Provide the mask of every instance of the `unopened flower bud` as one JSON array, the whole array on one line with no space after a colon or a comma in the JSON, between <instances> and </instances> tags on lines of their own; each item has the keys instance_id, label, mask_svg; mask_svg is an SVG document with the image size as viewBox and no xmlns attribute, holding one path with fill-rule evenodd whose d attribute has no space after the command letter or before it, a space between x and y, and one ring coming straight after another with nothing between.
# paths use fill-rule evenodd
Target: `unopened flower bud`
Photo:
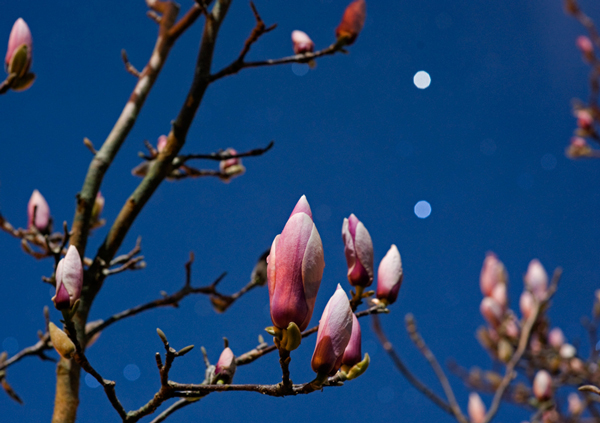
<instances>
[{"instance_id":1,"label":"unopened flower bud","mask_svg":"<svg viewBox=\"0 0 600 423\"><path fill-rule=\"evenodd\" d=\"M480 288L484 296L491 296L494 288L499 284L506 284L507 279L506 275L506 271L503 264L494 253L491 252L486 255L480 275Z\"/></svg>"},{"instance_id":2,"label":"unopened flower bud","mask_svg":"<svg viewBox=\"0 0 600 423\"><path fill-rule=\"evenodd\" d=\"M544 299L548 285L548 275L545 270L541 263L537 259L533 259L530 263L526 274L524 278L525 284L529 289L538 301L540 301Z\"/></svg>"},{"instance_id":3,"label":"unopened flower bud","mask_svg":"<svg viewBox=\"0 0 600 423\"><path fill-rule=\"evenodd\" d=\"M507 310L506 309L508 303L507 294L507 288L506 284L502 283L500 283L495 286L492 292L491 297L492 298L500 305L503 310Z\"/></svg>"},{"instance_id":4,"label":"unopened flower bud","mask_svg":"<svg viewBox=\"0 0 600 423\"><path fill-rule=\"evenodd\" d=\"M490 297L485 297L482 301L480 305L480 311L482 315L489 324L491 326L494 328L498 327L501 322L503 316L503 312L502 308L497 301Z\"/></svg>"},{"instance_id":5,"label":"unopened flower bud","mask_svg":"<svg viewBox=\"0 0 600 423\"><path fill-rule=\"evenodd\" d=\"M549 373L545 370L539 370L535 376L533 383L533 392L536 398L540 401L545 401L551 398L553 393L552 386L552 379Z\"/></svg>"},{"instance_id":6,"label":"unopened flower bud","mask_svg":"<svg viewBox=\"0 0 600 423\"><path fill-rule=\"evenodd\" d=\"M592 115L589 111L585 109L581 109L576 112L577 121L577 125L582 129L587 132L589 132L592 128L592 124L593 126L594 119Z\"/></svg>"},{"instance_id":7,"label":"unopened flower bud","mask_svg":"<svg viewBox=\"0 0 600 423\"><path fill-rule=\"evenodd\" d=\"M361 344L361 331L359 322L356 316L352 313L352 330L350 339L348 344L344 352L342 359L342 365L349 368L362 361Z\"/></svg>"},{"instance_id":8,"label":"unopened flower bud","mask_svg":"<svg viewBox=\"0 0 600 423\"><path fill-rule=\"evenodd\" d=\"M163 151L167 144L168 139L166 135L162 135L160 136L159 136L157 144L157 150L160 154Z\"/></svg>"},{"instance_id":9,"label":"unopened flower bud","mask_svg":"<svg viewBox=\"0 0 600 423\"><path fill-rule=\"evenodd\" d=\"M295 30L291 32L291 37L293 45L293 49L295 54L300 54L308 52L314 52L314 43L306 33L299 30Z\"/></svg>"},{"instance_id":10,"label":"unopened flower bud","mask_svg":"<svg viewBox=\"0 0 600 423\"><path fill-rule=\"evenodd\" d=\"M572 137L569 145L566 150L566 154L569 158L576 159L574 158L588 157L592 155L592 149L584 138L580 137Z\"/></svg>"},{"instance_id":11,"label":"unopened flower bud","mask_svg":"<svg viewBox=\"0 0 600 423\"><path fill-rule=\"evenodd\" d=\"M27 211L28 215L28 228L30 229L34 227L41 233L46 234L50 232L50 225L51 221L50 216L50 210L48 204L45 199L37 189L33 191L33 192L28 203Z\"/></svg>"},{"instance_id":12,"label":"unopened flower bud","mask_svg":"<svg viewBox=\"0 0 600 423\"><path fill-rule=\"evenodd\" d=\"M324 259L322 241L312 219L312 214L305 196L301 196L281 234L277 236L273 242L267 262L267 273L270 302L270 311L273 324L280 329L285 329L293 321L302 332L309 324L313 311L325 264Z\"/></svg>"},{"instance_id":13,"label":"unopened flower bud","mask_svg":"<svg viewBox=\"0 0 600 423\"><path fill-rule=\"evenodd\" d=\"M343 356L350 339L352 332L353 313L348 298L346 294L338 283L336 291L330 299L327 304L320 320L315 349L312 357L311 364L312 369L319 375L329 375L333 374L337 371L341 364Z\"/></svg>"},{"instance_id":14,"label":"unopened flower bud","mask_svg":"<svg viewBox=\"0 0 600 423\"><path fill-rule=\"evenodd\" d=\"M498 357L502 362L507 363L509 362L512 357L514 350L512 346L508 340L504 338L501 338L498 344L497 353Z\"/></svg>"},{"instance_id":15,"label":"unopened flower bud","mask_svg":"<svg viewBox=\"0 0 600 423\"><path fill-rule=\"evenodd\" d=\"M573 392L569 394L568 399L568 408L569 412L573 415L577 415L581 414L584 410L584 406L583 402L578 394L574 392Z\"/></svg>"},{"instance_id":16,"label":"unopened flower bud","mask_svg":"<svg viewBox=\"0 0 600 423\"><path fill-rule=\"evenodd\" d=\"M18 91L27 89L33 82L35 75L28 72L30 68L32 60L32 38L30 30L28 26L21 17L13 25L9 38L7 52L5 58L5 65L7 73L15 78L10 85L12 89Z\"/></svg>"},{"instance_id":17,"label":"unopened flower bud","mask_svg":"<svg viewBox=\"0 0 600 423\"><path fill-rule=\"evenodd\" d=\"M366 15L366 4L365 0L355 0L347 7L343 15L342 20L336 30L336 35L338 42L342 42L347 45L352 45L363 28Z\"/></svg>"},{"instance_id":18,"label":"unopened flower bud","mask_svg":"<svg viewBox=\"0 0 600 423\"><path fill-rule=\"evenodd\" d=\"M468 412L470 423L482 423L485 421L485 417L486 411L485 406L480 396L477 393L473 392L469 394L468 408Z\"/></svg>"},{"instance_id":19,"label":"unopened flower bud","mask_svg":"<svg viewBox=\"0 0 600 423\"><path fill-rule=\"evenodd\" d=\"M53 346L58 353L63 357L67 359L71 358L74 353L75 353L76 349L75 345L64 331L57 327L54 323L50 322L49 325L49 332L51 341Z\"/></svg>"},{"instance_id":20,"label":"unopened flower bud","mask_svg":"<svg viewBox=\"0 0 600 423\"><path fill-rule=\"evenodd\" d=\"M377 281L377 288L376 295L379 300L386 305L394 303L397 299L398 293L402 283L403 277L403 273L401 257L396 245L392 244L392 245L380 263L378 270Z\"/></svg>"},{"instance_id":21,"label":"unopened flower bud","mask_svg":"<svg viewBox=\"0 0 600 423\"><path fill-rule=\"evenodd\" d=\"M58 310L65 310L71 308L80 297L83 283L83 267L79 253L76 247L70 245L64 258L60 260L57 266L55 274L56 284L56 294L52 299L55 305Z\"/></svg>"},{"instance_id":22,"label":"unopened flower bud","mask_svg":"<svg viewBox=\"0 0 600 423\"><path fill-rule=\"evenodd\" d=\"M549 332L548 337L548 342L553 348L557 349L557 350L561 348L565 341L565 338L563 332L560 328L554 328Z\"/></svg>"},{"instance_id":23,"label":"unopened flower bud","mask_svg":"<svg viewBox=\"0 0 600 423\"><path fill-rule=\"evenodd\" d=\"M222 352L216 365L214 377L212 383L215 384L229 384L231 383L236 370L236 366L235 357L231 349L227 346Z\"/></svg>"},{"instance_id":24,"label":"unopened flower bud","mask_svg":"<svg viewBox=\"0 0 600 423\"><path fill-rule=\"evenodd\" d=\"M228 183L232 178L243 175L245 172L245 168L242 164L241 158L230 158L219 162L220 177L224 182ZM232 148L228 148L225 152L229 154L234 155L238 154L236 150Z\"/></svg>"},{"instance_id":25,"label":"unopened flower bud","mask_svg":"<svg viewBox=\"0 0 600 423\"><path fill-rule=\"evenodd\" d=\"M586 61L589 62L593 61L594 55L594 49L593 44L589 37L585 36L579 36L576 41L577 46L582 53Z\"/></svg>"},{"instance_id":26,"label":"unopened flower bud","mask_svg":"<svg viewBox=\"0 0 600 423\"><path fill-rule=\"evenodd\" d=\"M520 334L518 323L515 316L511 312L509 319L505 320L504 326L504 331L506 335L507 336L513 339L518 339Z\"/></svg>"},{"instance_id":27,"label":"unopened flower bud","mask_svg":"<svg viewBox=\"0 0 600 423\"><path fill-rule=\"evenodd\" d=\"M576 354L576 348L572 345L567 343L563 343L565 344L562 344L559 350L559 355L564 359L568 359L573 358Z\"/></svg>"},{"instance_id":28,"label":"unopened flower bud","mask_svg":"<svg viewBox=\"0 0 600 423\"><path fill-rule=\"evenodd\" d=\"M534 303L534 299L532 294L528 291L524 291L521 295L519 303L520 308L522 316L526 321L530 317L533 312Z\"/></svg>"},{"instance_id":29,"label":"unopened flower bud","mask_svg":"<svg viewBox=\"0 0 600 423\"><path fill-rule=\"evenodd\" d=\"M344 218L342 230L342 236L345 246L344 250L348 268L347 276L349 281L352 286L356 286L367 287L371 285L373 280L373 264L374 264L372 240L369 233L362 222L352 213L348 219Z\"/></svg>"}]
</instances>

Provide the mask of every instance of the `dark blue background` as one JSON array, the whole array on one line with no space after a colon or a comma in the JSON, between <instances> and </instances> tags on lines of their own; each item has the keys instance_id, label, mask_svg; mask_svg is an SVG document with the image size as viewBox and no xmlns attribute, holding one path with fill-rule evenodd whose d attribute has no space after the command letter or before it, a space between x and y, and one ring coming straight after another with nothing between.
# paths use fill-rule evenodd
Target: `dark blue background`
<instances>
[{"instance_id":1,"label":"dark blue background","mask_svg":"<svg viewBox=\"0 0 600 423\"><path fill-rule=\"evenodd\" d=\"M341 236L342 219L353 212L364 222L374 240L376 264L394 242L402 254L405 276L399 299L382 321L398 351L419 377L441 392L431 371L409 340L403 328L404 314L412 311L426 340L442 362L451 357L464 365L491 366L491 361L472 336L480 324L478 275L486 251L494 250L509 270L511 302L517 304L527 263L537 256L548 270L564 266L564 276L550 315L553 323L562 326L570 342L581 340L581 355L588 347L578 318L591 310L593 293L600 283L600 199L597 194L599 163L569 160L563 155L574 126L570 103L573 97L588 97L587 69L573 43L584 30L563 13L561 1L440 1L402 2L369 0L366 27L348 56L325 57L306 76L297 76L289 66L247 70L211 85L189 134L185 152L201 153L229 147L243 151L277 141L267 156L244 160L248 173L227 185L214 178L163 184L134 224L121 250L128 251L140 234L148 269L109 277L91 312L91 319L101 318L180 288L184 281L184 265L190 251L195 251L194 284L206 284L227 270L221 289L231 293L247 282L256 259L282 229L299 196L306 194L325 248L326 269L313 318L314 325L338 282L348 289ZM33 189L39 189L48 201L56 222L73 219L74 202L91 158L81 139L88 137L99 147L120 113L136 81L123 68L119 51L125 47L133 64L142 68L155 42L156 25L145 17L145 2L100 1L8 2L0 17L0 38L6 39L14 21L22 16L32 29L34 44L33 70L39 76L30 90L1 97L0 210L14 226L26 226L26 204ZM214 314L206 297L187 298L178 309L159 309L110 327L89 351L89 359L103 376L116 381L119 398L127 409L140 407L157 391L159 383L153 354L163 349L154 328L163 328L173 346L204 345L216 362L226 335L235 354L252 349L269 321L267 289L257 289L242 299L223 315ZM252 393L213 394L172 417L171 422L207 418L213 421L383 421L452 421L402 379L376 341L368 319L362 320L364 349L372 357L368 373L343 387L297 398L275 399ZM200 21L178 41L123 149L108 173L101 190L106 198L104 217L111 221L140 180L129 175L146 138L154 144L177 114L192 77L201 29ZM43 326L42 307L51 304L49 289L39 278L51 274L51 261L36 262L21 251L18 240L0 234L1 347L13 353L36 342L36 331ZM291 54L290 31L306 30L320 49L331 43L346 0L271 2L256 0L265 22L280 25L252 48L249 59L273 58ZM8 369L8 380L26 403L22 407L0 394L3 422L49 421L52 412L55 365L30 358ZM255 22L246 1L233 2L217 44L214 70L234 59ZM82 377L79 421L119 421L100 388L89 388ZM239 369L235 383L275 383L281 378L276 354ZM179 382L201 382L205 369L198 349L176 362L170 377ZM292 377L297 384L313 378L309 363L315 338L309 338L293 356ZM417 90L412 76L421 69L432 75L431 87ZM529 413L504 405L501 420L527 420ZM418 219L412 209L419 200L429 201L433 211L428 219ZM108 229L101 228L90 239L87 256L93 255ZM131 363L138 366L142 375L134 382L127 380L122 370ZM465 411L468 392L452 377L461 406ZM583 2L588 11L600 17L600 9ZM184 11L193 1L182 0Z\"/></svg>"}]
</instances>

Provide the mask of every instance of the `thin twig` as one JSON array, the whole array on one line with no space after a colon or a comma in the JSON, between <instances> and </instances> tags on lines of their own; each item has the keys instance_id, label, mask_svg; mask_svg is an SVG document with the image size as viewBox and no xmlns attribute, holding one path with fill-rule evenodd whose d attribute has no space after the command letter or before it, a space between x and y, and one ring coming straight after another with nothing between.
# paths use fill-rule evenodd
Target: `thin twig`
<instances>
[{"instance_id":1,"label":"thin twig","mask_svg":"<svg viewBox=\"0 0 600 423\"><path fill-rule=\"evenodd\" d=\"M177 401L170 406L156 417L149 423L159 423L164 421L168 417L175 412L185 407L194 403L195 402L184 398Z\"/></svg>"},{"instance_id":2,"label":"thin twig","mask_svg":"<svg viewBox=\"0 0 600 423\"><path fill-rule=\"evenodd\" d=\"M133 75L134 76L139 79L141 75L141 73L136 69L134 65L131 64L129 60L125 49L121 49L121 56L125 66L126 71Z\"/></svg>"}]
</instances>

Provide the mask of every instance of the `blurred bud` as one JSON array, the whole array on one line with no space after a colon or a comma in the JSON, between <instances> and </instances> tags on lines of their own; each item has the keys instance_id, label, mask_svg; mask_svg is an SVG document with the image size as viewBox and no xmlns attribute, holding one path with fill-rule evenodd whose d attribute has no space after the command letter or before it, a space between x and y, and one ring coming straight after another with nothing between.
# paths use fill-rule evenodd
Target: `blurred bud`
<instances>
[{"instance_id":1,"label":"blurred bud","mask_svg":"<svg viewBox=\"0 0 600 423\"><path fill-rule=\"evenodd\" d=\"M512 357L514 350L511 344L507 339L503 338L502 337L498 343L497 353L500 360L501 361L505 363L508 363Z\"/></svg>"},{"instance_id":2,"label":"blurred bud","mask_svg":"<svg viewBox=\"0 0 600 423\"><path fill-rule=\"evenodd\" d=\"M349 218L344 218L343 222L342 233L343 241L345 246L344 250L348 268L347 276L349 281L352 286L356 286L367 287L371 285L373 280L373 267L374 262L373 253L373 244L369 233L362 222L352 213Z\"/></svg>"},{"instance_id":3,"label":"blurred bud","mask_svg":"<svg viewBox=\"0 0 600 423\"><path fill-rule=\"evenodd\" d=\"M497 390L501 383L503 378L499 373L492 371L485 371L484 376L484 377L487 382L491 387L493 390Z\"/></svg>"},{"instance_id":4,"label":"blurred bud","mask_svg":"<svg viewBox=\"0 0 600 423\"><path fill-rule=\"evenodd\" d=\"M539 336L536 332L531 335L530 342L530 348L533 355L537 355L541 353L542 349L542 344L540 340Z\"/></svg>"},{"instance_id":5,"label":"blurred bud","mask_svg":"<svg viewBox=\"0 0 600 423\"><path fill-rule=\"evenodd\" d=\"M161 153L164 149L166 147L168 139L166 135L162 135L158 137L157 148L158 153Z\"/></svg>"},{"instance_id":6,"label":"blurred bud","mask_svg":"<svg viewBox=\"0 0 600 423\"><path fill-rule=\"evenodd\" d=\"M508 301L507 296L507 288L506 284L502 283L500 283L495 286L492 292L491 297L492 298L499 304L503 311L506 310L507 305Z\"/></svg>"},{"instance_id":7,"label":"blurred bud","mask_svg":"<svg viewBox=\"0 0 600 423\"><path fill-rule=\"evenodd\" d=\"M366 15L366 4L365 0L355 0L347 7L343 15L342 20L336 30L336 35L338 42L342 42L347 45L353 44L363 28Z\"/></svg>"},{"instance_id":8,"label":"blurred bud","mask_svg":"<svg viewBox=\"0 0 600 423\"><path fill-rule=\"evenodd\" d=\"M503 316L503 312L502 308L497 301L490 297L485 297L482 301L480 305L480 311L482 315L488 323L488 324L494 328L498 327L501 322Z\"/></svg>"},{"instance_id":9,"label":"blurred bud","mask_svg":"<svg viewBox=\"0 0 600 423\"><path fill-rule=\"evenodd\" d=\"M83 281L83 266L77 249L72 245L70 245L64 258L60 260L57 266L55 274L56 284L56 294L52 299L55 305L58 310L65 310L71 308L80 297Z\"/></svg>"},{"instance_id":10,"label":"blurred bud","mask_svg":"<svg viewBox=\"0 0 600 423\"><path fill-rule=\"evenodd\" d=\"M515 403L520 404L525 404L529 402L529 398L531 393L528 387L524 383L520 382L514 386L512 396Z\"/></svg>"},{"instance_id":11,"label":"blurred bud","mask_svg":"<svg viewBox=\"0 0 600 423\"><path fill-rule=\"evenodd\" d=\"M569 146L566 150L566 154L568 157L573 159L583 157L588 157L592 155L592 149L584 138L580 137L572 137Z\"/></svg>"},{"instance_id":12,"label":"blurred bud","mask_svg":"<svg viewBox=\"0 0 600 423\"><path fill-rule=\"evenodd\" d=\"M19 77L26 75L31 65L32 47L32 38L30 30L28 26L22 18L19 18L13 25L9 38L7 52L5 58L5 65L8 74L15 74Z\"/></svg>"},{"instance_id":13,"label":"blurred bud","mask_svg":"<svg viewBox=\"0 0 600 423\"><path fill-rule=\"evenodd\" d=\"M508 319L505 319L504 324L504 332L509 338L514 339L518 339L520 335L520 331L517 320L513 313L511 312Z\"/></svg>"},{"instance_id":14,"label":"blurred bud","mask_svg":"<svg viewBox=\"0 0 600 423\"><path fill-rule=\"evenodd\" d=\"M401 257L396 245L392 244L392 245L382 260L379 265L377 279L377 286L376 297L385 305L391 304L396 301L403 279L403 273Z\"/></svg>"},{"instance_id":15,"label":"blurred bud","mask_svg":"<svg viewBox=\"0 0 600 423\"><path fill-rule=\"evenodd\" d=\"M28 229L32 229L34 226L40 233L46 234L50 232L50 223L51 223L49 206L45 199L37 189L33 191L33 192L28 203L27 211L28 215Z\"/></svg>"},{"instance_id":16,"label":"blurred bud","mask_svg":"<svg viewBox=\"0 0 600 423\"><path fill-rule=\"evenodd\" d=\"M580 359L576 357L574 357L569 361L569 365L573 373L582 375L586 370L584 362Z\"/></svg>"},{"instance_id":17,"label":"blurred bud","mask_svg":"<svg viewBox=\"0 0 600 423\"><path fill-rule=\"evenodd\" d=\"M231 349L227 346L222 352L216 365L214 376L212 383L215 384L229 384L231 383L236 370L236 366L235 357Z\"/></svg>"},{"instance_id":18,"label":"blurred bud","mask_svg":"<svg viewBox=\"0 0 600 423\"><path fill-rule=\"evenodd\" d=\"M232 158L228 159L219 161L220 177L223 182L229 183L232 178L243 175L245 172L245 168L242 164L241 158ZM232 148L228 148L225 152L229 154L234 155L238 154L236 150Z\"/></svg>"},{"instance_id":19,"label":"blurred bud","mask_svg":"<svg viewBox=\"0 0 600 423\"><path fill-rule=\"evenodd\" d=\"M477 331L476 333L476 337L481 345L487 350L493 351L496 347L496 344L490 335L490 333L486 327L482 326L480 326Z\"/></svg>"},{"instance_id":20,"label":"blurred bud","mask_svg":"<svg viewBox=\"0 0 600 423\"><path fill-rule=\"evenodd\" d=\"M341 364L344 352L351 338L352 330L353 315L348 298L346 294L338 283L337 289L327 304L320 320L315 349L312 357L311 364L312 369L319 375L328 375L333 374L337 371Z\"/></svg>"},{"instance_id":21,"label":"blurred bud","mask_svg":"<svg viewBox=\"0 0 600 423\"><path fill-rule=\"evenodd\" d=\"M493 289L499 284L505 284L507 280L506 273L503 263L497 259L497 256L491 252L486 255L480 275L480 287L484 296L492 296Z\"/></svg>"},{"instance_id":22,"label":"blurred bud","mask_svg":"<svg viewBox=\"0 0 600 423\"><path fill-rule=\"evenodd\" d=\"M589 37L585 36L579 36L576 41L577 46L582 53L584 57L587 62L592 62L594 58L594 49L593 44Z\"/></svg>"},{"instance_id":23,"label":"blurred bud","mask_svg":"<svg viewBox=\"0 0 600 423\"><path fill-rule=\"evenodd\" d=\"M473 392L469 394L468 408L468 412L469 418L471 423L482 423L485 421L485 417L486 411L485 406L480 396L477 393Z\"/></svg>"},{"instance_id":24,"label":"blurred bud","mask_svg":"<svg viewBox=\"0 0 600 423\"><path fill-rule=\"evenodd\" d=\"M576 349L573 345L566 343L565 343L560 347L559 354L563 359L568 359L573 358L576 354Z\"/></svg>"},{"instance_id":25,"label":"blurred bud","mask_svg":"<svg viewBox=\"0 0 600 423\"><path fill-rule=\"evenodd\" d=\"M580 415L584 410L584 406L583 402L578 394L574 392L573 392L568 395L568 409L571 415Z\"/></svg>"},{"instance_id":26,"label":"blurred bud","mask_svg":"<svg viewBox=\"0 0 600 423\"><path fill-rule=\"evenodd\" d=\"M292 321L303 331L308 325L312 316L317 293L321 282L325 265L322 242L316 227L313 222L310 207L305 196L301 196L281 234L276 236L267 259L267 274L269 291L271 319L274 325L280 329L287 328Z\"/></svg>"},{"instance_id":27,"label":"blurred bud","mask_svg":"<svg viewBox=\"0 0 600 423\"><path fill-rule=\"evenodd\" d=\"M295 54L300 54L308 52L314 52L314 43L306 33L299 30L295 30L291 32L291 37L293 45L293 49Z\"/></svg>"},{"instance_id":28,"label":"blurred bud","mask_svg":"<svg viewBox=\"0 0 600 423\"><path fill-rule=\"evenodd\" d=\"M538 259L533 259L530 263L526 274L524 278L525 284L529 289L538 301L542 301L544 299L548 285L548 276L544 268L541 264Z\"/></svg>"},{"instance_id":29,"label":"blurred bud","mask_svg":"<svg viewBox=\"0 0 600 423\"><path fill-rule=\"evenodd\" d=\"M524 291L521 295L519 303L520 309L524 320L529 319L533 311L534 303L534 299L532 294L528 291Z\"/></svg>"},{"instance_id":30,"label":"blurred bud","mask_svg":"<svg viewBox=\"0 0 600 423\"><path fill-rule=\"evenodd\" d=\"M582 129L587 132L591 131L594 120L593 116L592 115L589 110L583 109L576 111L577 123L577 125Z\"/></svg>"},{"instance_id":31,"label":"blurred bud","mask_svg":"<svg viewBox=\"0 0 600 423\"><path fill-rule=\"evenodd\" d=\"M356 316L352 313L352 330L350 339L348 344L344 352L342 359L342 365L346 366L351 367L358 363L362 361L361 344L361 330L360 325Z\"/></svg>"},{"instance_id":32,"label":"blurred bud","mask_svg":"<svg viewBox=\"0 0 600 423\"><path fill-rule=\"evenodd\" d=\"M559 350L564 343L565 342L565 338L563 332L560 328L554 328L549 332L548 337L548 343L554 348L558 350Z\"/></svg>"},{"instance_id":33,"label":"blurred bud","mask_svg":"<svg viewBox=\"0 0 600 423\"><path fill-rule=\"evenodd\" d=\"M92 224L97 223L99 219L104 207L105 203L105 199L102 195L101 192L98 192L96 197L92 211L92 215L91 220L92 220Z\"/></svg>"},{"instance_id":34,"label":"blurred bud","mask_svg":"<svg viewBox=\"0 0 600 423\"><path fill-rule=\"evenodd\" d=\"M552 379L549 373L545 370L539 370L535 376L533 383L533 392L536 398L540 401L545 401L551 398L553 393L552 388Z\"/></svg>"},{"instance_id":35,"label":"blurred bud","mask_svg":"<svg viewBox=\"0 0 600 423\"><path fill-rule=\"evenodd\" d=\"M49 331L50 337L52 344L55 349L60 355L66 359L70 359L76 350L75 344L71 341L66 333L55 325L54 323L50 322L49 325Z\"/></svg>"},{"instance_id":36,"label":"blurred bud","mask_svg":"<svg viewBox=\"0 0 600 423\"><path fill-rule=\"evenodd\" d=\"M555 410L549 410L547 411L546 411L542 414L541 423L559 423L561 420L559 415L557 411Z\"/></svg>"}]
</instances>

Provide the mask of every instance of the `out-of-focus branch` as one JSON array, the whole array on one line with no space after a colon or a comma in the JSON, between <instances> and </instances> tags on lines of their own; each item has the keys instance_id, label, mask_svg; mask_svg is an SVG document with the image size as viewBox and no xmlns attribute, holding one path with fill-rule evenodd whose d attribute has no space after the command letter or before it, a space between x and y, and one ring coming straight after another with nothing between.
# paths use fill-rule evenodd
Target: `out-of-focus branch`
<instances>
[{"instance_id":1,"label":"out-of-focus branch","mask_svg":"<svg viewBox=\"0 0 600 423\"><path fill-rule=\"evenodd\" d=\"M168 417L175 412L185 407L194 403L195 402L184 398L177 401L170 406L162 412L149 423L159 423L164 421Z\"/></svg>"},{"instance_id":2,"label":"out-of-focus branch","mask_svg":"<svg viewBox=\"0 0 600 423\"><path fill-rule=\"evenodd\" d=\"M429 363L439 380L445 393L448 402L454 416L460 423L469 423L468 419L463 414L457 402L450 384L443 370L435 356L426 344L417 329L415 320L413 315L409 313L405 317L407 331L411 339L416 346Z\"/></svg>"},{"instance_id":3,"label":"out-of-focus branch","mask_svg":"<svg viewBox=\"0 0 600 423\"><path fill-rule=\"evenodd\" d=\"M267 354L277 350L277 348L274 344L269 346L265 343L261 342L259 346L241 355L236 357L236 365L246 365ZM389 310L378 305L374 305L368 309L355 313L356 317L359 318L373 314L389 313ZM318 325L314 327L306 330L302 334L302 338L305 338L318 331Z\"/></svg>"},{"instance_id":4,"label":"out-of-focus branch","mask_svg":"<svg viewBox=\"0 0 600 423\"><path fill-rule=\"evenodd\" d=\"M450 415L454 415L450 406L441 398L432 391L411 373L394 349L393 346L385 334L382 327L378 316L373 314L373 330L378 338L383 348L388 354L397 368L407 380L411 384L439 407Z\"/></svg>"}]
</instances>

